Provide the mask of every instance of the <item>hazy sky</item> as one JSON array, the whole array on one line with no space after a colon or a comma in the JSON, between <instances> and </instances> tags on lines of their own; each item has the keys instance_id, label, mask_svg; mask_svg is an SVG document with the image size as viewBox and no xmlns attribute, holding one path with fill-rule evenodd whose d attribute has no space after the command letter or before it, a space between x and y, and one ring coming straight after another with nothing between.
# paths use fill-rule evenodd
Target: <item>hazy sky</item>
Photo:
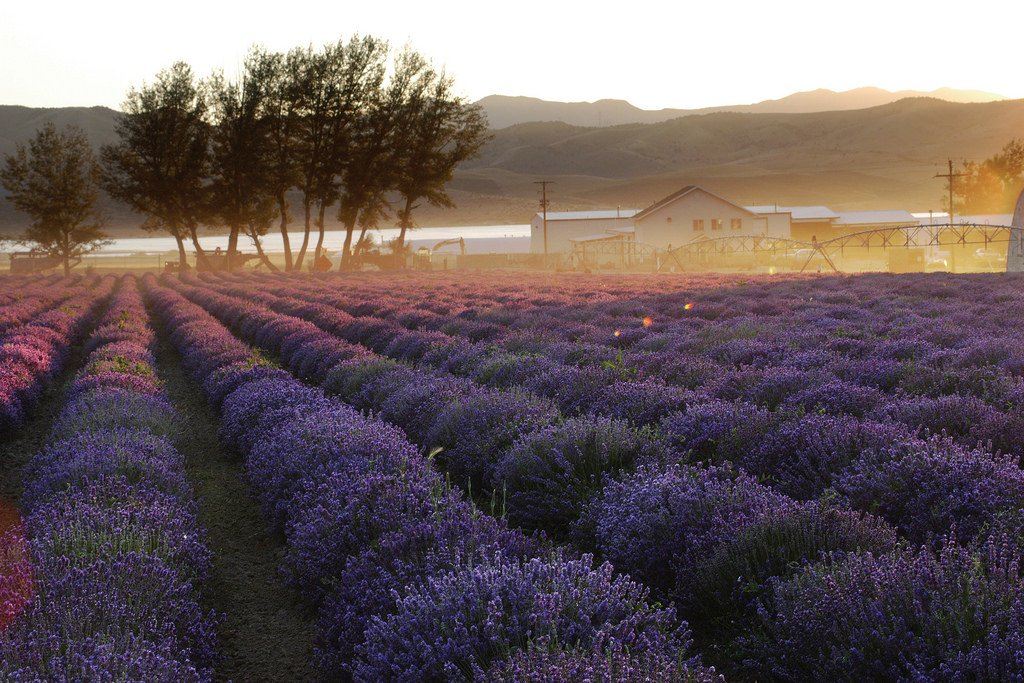
<instances>
[{"instance_id":1,"label":"hazy sky","mask_svg":"<svg viewBox=\"0 0 1024 683\"><path fill-rule=\"evenodd\" d=\"M451 0L369 0L363 2L312 0L177 0L153 3L137 0L50 1L4 0L0 23L0 103L39 106L106 106L118 108L130 86L139 86L179 59L191 64L196 75L206 76L217 66L234 72L250 46L257 43L281 52L300 45L318 46L360 33L386 38L397 46L407 42L454 76L458 91L473 101L489 94L525 95L564 102L619 98L645 109L682 108L751 103L821 87L839 91L870 85L890 90L977 89L1015 98L1024 97L1024 71L1020 35L1024 20L1024 3L1019 0L864 0L842 3L825 0L636 0L621 2L558 0L503 2Z\"/></svg>"}]
</instances>

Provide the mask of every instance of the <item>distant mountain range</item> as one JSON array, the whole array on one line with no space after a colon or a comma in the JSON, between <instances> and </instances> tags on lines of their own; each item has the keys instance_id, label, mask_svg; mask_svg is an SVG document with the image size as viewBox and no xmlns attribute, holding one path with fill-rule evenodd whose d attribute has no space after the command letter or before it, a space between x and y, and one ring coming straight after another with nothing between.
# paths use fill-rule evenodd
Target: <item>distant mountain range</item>
<instances>
[{"instance_id":1,"label":"distant mountain range","mask_svg":"<svg viewBox=\"0 0 1024 683\"><path fill-rule=\"evenodd\" d=\"M421 208L414 217L420 225L527 224L539 205L538 180L549 180L550 211L618 207L640 209L686 185L699 184L739 204L827 205L836 210L887 209L940 210L945 185L935 174L945 172L947 161L988 159L1014 138L1024 138L1024 100L1007 100L994 95L944 90L949 99L915 96L863 107L853 104L900 96L871 87L845 93L813 92L742 108L721 107L713 110L644 112L624 102L558 103L522 98L488 97L481 101L496 128L479 157L463 164L448 187L457 210ZM42 109L0 105L0 162L46 121L81 126L95 146L116 140L113 125L117 112L103 107ZM0 194L0 233L20 232L27 221ZM107 204L116 233L135 229L142 221L120 205ZM598 113L605 126L570 122ZM627 122L637 111L661 120ZM973 97L998 101L955 102ZM774 108L778 111L752 111L752 107ZM535 119L505 126L504 121Z\"/></svg>"},{"instance_id":2,"label":"distant mountain range","mask_svg":"<svg viewBox=\"0 0 1024 683\"><path fill-rule=\"evenodd\" d=\"M780 99L763 101L755 104L722 106L688 110L682 109L645 110L637 108L624 100L604 99L593 102L575 102L571 103L547 101L535 98L492 95L479 100L493 129L500 129L521 123L551 121L559 121L578 126L598 127L637 123L657 123L680 117L722 112L763 113L807 113L861 109L879 106L910 97L930 97L952 102L986 102L1008 99L1003 96L980 91L943 88L928 92L906 90L893 92L871 86L840 92L824 89L796 93Z\"/></svg>"}]
</instances>

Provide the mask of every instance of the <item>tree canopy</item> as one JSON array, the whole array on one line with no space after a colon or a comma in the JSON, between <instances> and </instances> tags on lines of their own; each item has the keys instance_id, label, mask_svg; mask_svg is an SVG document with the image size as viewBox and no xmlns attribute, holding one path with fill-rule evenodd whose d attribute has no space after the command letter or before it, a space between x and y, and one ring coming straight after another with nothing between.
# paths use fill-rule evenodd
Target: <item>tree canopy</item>
<instances>
[{"instance_id":1,"label":"tree canopy","mask_svg":"<svg viewBox=\"0 0 1024 683\"><path fill-rule=\"evenodd\" d=\"M73 261L105 244L104 220L97 208L98 188L98 168L92 148L83 131L75 126L68 126L58 131L53 123L46 123L26 145L19 144L14 155L6 155L5 165L0 171L0 183L10 194L6 197L18 210L30 215L32 222L20 240L62 260L65 276L70 272Z\"/></svg>"},{"instance_id":2,"label":"tree canopy","mask_svg":"<svg viewBox=\"0 0 1024 683\"><path fill-rule=\"evenodd\" d=\"M123 105L124 113L114 125L120 142L101 147L102 185L109 194L147 217L143 229L166 231L176 239L182 267L188 266L183 240L191 238L200 262L206 257L198 241L198 227L206 222L207 195L210 175L210 130L206 120L207 104L204 85L196 79L187 63L178 62L158 74L155 83L130 90Z\"/></svg>"},{"instance_id":3,"label":"tree canopy","mask_svg":"<svg viewBox=\"0 0 1024 683\"><path fill-rule=\"evenodd\" d=\"M454 206L444 189L458 163L476 154L485 139L486 121L481 110L455 95L453 80L408 46L396 52L389 67L389 44L372 36L358 36L316 49L306 47L279 54L254 46L236 79L216 70L207 80L196 80L187 64L179 61L158 75L154 84L129 91L117 129L119 142L101 149L104 189L147 217L145 228L166 231L177 239L182 264L186 264L185 241L191 239L201 264L206 257L198 242L198 226L225 227L229 230L228 264L235 262L240 234L249 236L262 257L260 241L277 219L284 244L286 269L301 269L315 228L318 232L314 253L319 254L323 246L327 212L333 209L346 231L342 268L365 241L366 231L394 214L402 231L395 250L403 250L406 231L414 226L413 213L422 200L436 206ZM287 232L291 217L288 195L293 192L301 195L303 239L295 255ZM363 230L353 241L356 227Z\"/></svg>"},{"instance_id":4,"label":"tree canopy","mask_svg":"<svg viewBox=\"0 0 1024 683\"><path fill-rule=\"evenodd\" d=\"M1012 212L1017 197L1024 185L1024 141L1015 138L1006 144L999 153L990 158L980 162L964 160L957 170L958 177L953 179L953 209L956 214L980 214Z\"/></svg>"}]
</instances>

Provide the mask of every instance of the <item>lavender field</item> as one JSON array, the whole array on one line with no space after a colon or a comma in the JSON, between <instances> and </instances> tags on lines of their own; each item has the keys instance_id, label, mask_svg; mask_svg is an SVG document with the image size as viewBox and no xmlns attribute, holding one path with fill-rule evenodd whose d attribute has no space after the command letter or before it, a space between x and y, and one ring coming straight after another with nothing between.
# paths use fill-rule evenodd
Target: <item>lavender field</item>
<instances>
[{"instance_id":1,"label":"lavender field","mask_svg":"<svg viewBox=\"0 0 1024 683\"><path fill-rule=\"evenodd\" d=\"M1000 681L1024 679L1024 590L1019 563L1024 537L1024 277L1011 275L679 276L484 273L352 274L247 274L1 276L0 285L0 679L15 681L353 680L358 681Z\"/></svg>"}]
</instances>

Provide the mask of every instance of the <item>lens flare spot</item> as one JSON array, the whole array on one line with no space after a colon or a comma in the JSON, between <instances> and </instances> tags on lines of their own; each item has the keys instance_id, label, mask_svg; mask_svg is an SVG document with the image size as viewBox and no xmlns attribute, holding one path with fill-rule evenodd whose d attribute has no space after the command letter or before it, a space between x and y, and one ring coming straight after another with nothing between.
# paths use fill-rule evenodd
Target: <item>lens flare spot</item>
<instances>
[{"instance_id":1,"label":"lens flare spot","mask_svg":"<svg viewBox=\"0 0 1024 683\"><path fill-rule=\"evenodd\" d=\"M621 333L620 330L615 330L614 332L614 336L616 337L620 336Z\"/></svg>"},{"instance_id":2,"label":"lens flare spot","mask_svg":"<svg viewBox=\"0 0 1024 683\"><path fill-rule=\"evenodd\" d=\"M0 632L6 630L21 614L34 596L34 586L29 548L25 533L24 523L16 507L0 498Z\"/></svg>"},{"instance_id":3,"label":"lens flare spot","mask_svg":"<svg viewBox=\"0 0 1024 683\"><path fill-rule=\"evenodd\" d=\"M693 308L695 304L691 303L687 303L684 307L685 310L689 310Z\"/></svg>"},{"instance_id":4,"label":"lens flare spot","mask_svg":"<svg viewBox=\"0 0 1024 683\"><path fill-rule=\"evenodd\" d=\"M650 327L652 324L652 319L649 317L645 317L643 320L643 325L646 327Z\"/></svg>"}]
</instances>

